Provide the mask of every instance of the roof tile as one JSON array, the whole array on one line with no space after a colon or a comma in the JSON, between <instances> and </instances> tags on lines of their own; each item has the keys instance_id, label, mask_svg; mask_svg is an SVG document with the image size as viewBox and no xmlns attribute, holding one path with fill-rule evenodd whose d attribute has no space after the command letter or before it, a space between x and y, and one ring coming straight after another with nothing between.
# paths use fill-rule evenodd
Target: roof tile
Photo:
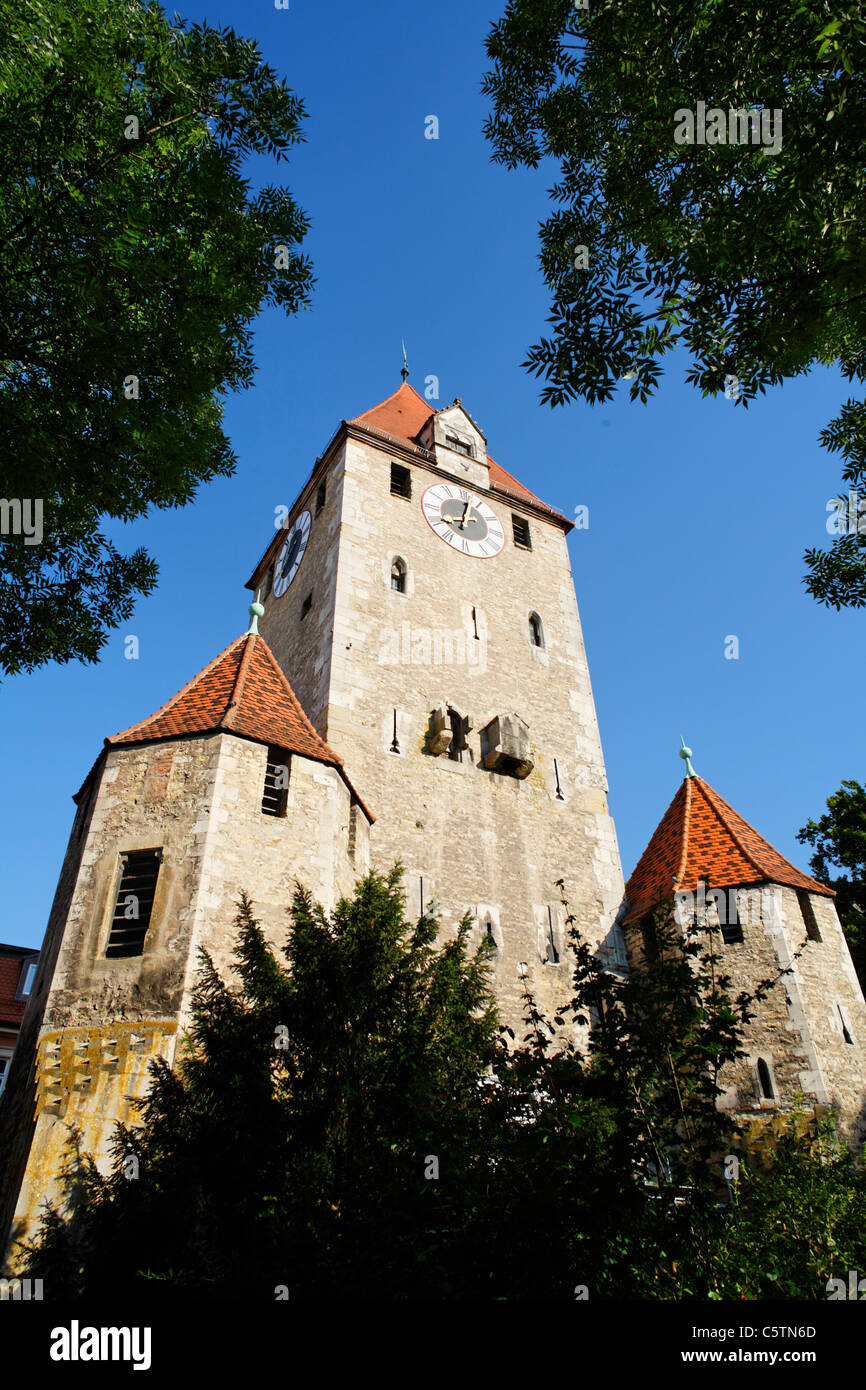
<instances>
[{"instance_id":1,"label":"roof tile","mask_svg":"<svg viewBox=\"0 0 866 1390\"><path fill-rule=\"evenodd\" d=\"M391 396L347 423L382 431L411 446L416 444L416 437L433 412L428 401L424 399L405 381ZM503 468L487 455L491 489L528 502L546 512L558 517L563 514L543 502Z\"/></svg>"},{"instance_id":2,"label":"roof tile","mask_svg":"<svg viewBox=\"0 0 866 1390\"><path fill-rule=\"evenodd\" d=\"M764 839L704 780L696 776L685 777L626 885L627 910L625 922L649 912L658 902L678 891L695 891L699 880L708 879L712 886L721 887L768 881L833 896L832 890L800 872Z\"/></svg>"},{"instance_id":3,"label":"roof tile","mask_svg":"<svg viewBox=\"0 0 866 1390\"><path fill-rule=\"evenodd\" d=\"M246 634L238 638L153 715L105 741L111 746L224 730L337 766L343 761L321 738L307 717L266 642L260 635Z\"/></svg>"}]
</instances>

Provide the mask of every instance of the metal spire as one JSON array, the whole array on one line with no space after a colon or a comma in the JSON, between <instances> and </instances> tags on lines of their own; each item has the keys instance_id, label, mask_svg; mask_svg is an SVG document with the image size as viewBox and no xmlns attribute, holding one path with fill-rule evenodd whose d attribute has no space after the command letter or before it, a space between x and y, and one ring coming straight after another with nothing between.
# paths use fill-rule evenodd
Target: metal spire
<instances>
[{"instance_id":1,"label":"metal spire","mask_svg":"<svg viewBox=\"0 0 866 1390\"><path fill-rule=\"evenodd\" d=\"M685 761L686 769L685 775L687 779L696 775L691 765L692 749L686 746L683 738L681 734L681 749L678 755Z\"/></svg>"},{"instance_id":2,"label":"metal spire","mask_svg":"<svg viewBox=\"0 0 866 1390\"><path fill-rule=\"evenodd\" d=\"M264 615L265 610L263 606L259 601L260 593L260 588L256 593L254 602L249 606L250 624L246 635L258 635L258 619Z\"/></svg>"},{"instance_id":3,"label":"metal spire","mask_svg":"<svg viewBox=\"0 0 866 1390\"><path fill-rule=\"evenodd\" d=\"M405 341L401 339L403 354L403 366L401 370L401 376L404 383L408 380L409 372L406 352Z\"/></svg>"}]
</instances>

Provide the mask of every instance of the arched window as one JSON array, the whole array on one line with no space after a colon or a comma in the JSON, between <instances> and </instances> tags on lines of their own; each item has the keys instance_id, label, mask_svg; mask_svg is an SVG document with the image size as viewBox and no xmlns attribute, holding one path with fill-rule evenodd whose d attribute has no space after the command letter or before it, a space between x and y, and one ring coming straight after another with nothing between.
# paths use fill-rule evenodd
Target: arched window
<instances>
[{"instance_id":1,"label":"arched window","mask_svg":"<svg viewBox=\"0 0 866 1390\"><path fill-rule=\"evenodd\" d=\"M766 1061L761 1057L757 1063L757 1068L758 1078L762 1094L765 1099L771 1100L775 1099L775 1095L770 1070Z\"/></svg>"},{"instance_id":2,"label":"arched window","mask_svg":"<svg viewBox=\"0 0 866 1390\"><path fill-rule=\"evenodd\" d=\"M395 557L392 562L391 571L391 589L400 593L405 593L406 589L406 585L407 567L405 561L399 557Z\"/></svg>"},{"instance_id":3,"label":"arched window","mask_svg":"<svg viewBox=\"0 0 866 1390\"><path fill-rule=\"evenodd\" d=\"M539 648L544 648L544 638L542 622L540 616L536 613L529 614L529 629L531 644Z\"/></svg>"}]
</instances>

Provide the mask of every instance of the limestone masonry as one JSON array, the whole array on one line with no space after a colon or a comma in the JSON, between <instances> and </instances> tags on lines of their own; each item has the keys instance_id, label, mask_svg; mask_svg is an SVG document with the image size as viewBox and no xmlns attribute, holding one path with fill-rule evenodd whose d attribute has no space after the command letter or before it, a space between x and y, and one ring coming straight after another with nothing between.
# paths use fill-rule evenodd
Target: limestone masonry
<instances>
[{"instance_id":1,"label":"limestone masonry","mask_svg":"<svg viewBox=\"0 0 866 1390\"><path fill-rule=\"evenodd\" d=\"M725 967L737 992L786 970L748 1030L749 1055L726 1075L722 1104L745 1117L804 1103L836 1106L841 1131L857 1146L866 1134L866 1008L829 892L786 861L690 769L626 888L623 880L567 544L571 521L541 501L489 457L484 433L459 401L437 412L405 382L389 399L339 428L248 580L258 597L250 629L155 714L108 740L76 797L77 811L36 975L0 1108L0 1222L12 1269L15 1242L32 1235L45 1197L55 1198L70 1124L104 1167L113 1122L132 1119L156 1054L172 1062L188 1016L200 946L228 973L238 896L246 889L269 939L282 946L293 884L300 879L328 909L367 871L402 863L409 916L435 906L446 934L467 914L496 945L494 982L504 1021L518 1024L525 981L548 1012L570 996L571 964L557 879L564 880L571 911L609 970L624 971L652 955L652 909L675 894L681 921L695 907L721 926Z\"/></svg>"}]
</instances>

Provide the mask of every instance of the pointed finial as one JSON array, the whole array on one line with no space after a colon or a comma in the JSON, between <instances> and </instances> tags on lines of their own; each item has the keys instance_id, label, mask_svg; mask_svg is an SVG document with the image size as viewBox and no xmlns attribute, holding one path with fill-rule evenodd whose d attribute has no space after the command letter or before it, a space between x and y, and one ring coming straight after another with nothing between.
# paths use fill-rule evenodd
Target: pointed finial
<instances>
[{"instance_id":1,"label":"pointed finial","mask_svg":"<svg viewBox=\"0 0 866 1390\"><path fill-rule=\"evenodd\" d=\"M686 762L686 770L685 775L687 779L696 775L691 765L692 749L686 746L683 738L681 734L681 749L678 754Z\"/></svg>"},{"instance_id":2,"label":"pointed finial","mask_svg":"<svg viewBox=\"0 0 866 1390\"><path fill-rule=\"evenodd\" d=\"M403 366L401 370L401 376L404 383L406 382L409 376L409 372L406 352L405 341L401 339L403 354Z\"/></svg>"},{"instance_id":3,"label":"pointed finial","mask_svg":"<svg viewBox=\"0 0 866 1390\"><path fill-rule=\"evenodd\" d=\"M250 624L246 635L258 635L258 619L264 615L265 610L263 606L259 601L261 589L257 589L254 602L249 606Z\"/></svg>"}]
</instances>

